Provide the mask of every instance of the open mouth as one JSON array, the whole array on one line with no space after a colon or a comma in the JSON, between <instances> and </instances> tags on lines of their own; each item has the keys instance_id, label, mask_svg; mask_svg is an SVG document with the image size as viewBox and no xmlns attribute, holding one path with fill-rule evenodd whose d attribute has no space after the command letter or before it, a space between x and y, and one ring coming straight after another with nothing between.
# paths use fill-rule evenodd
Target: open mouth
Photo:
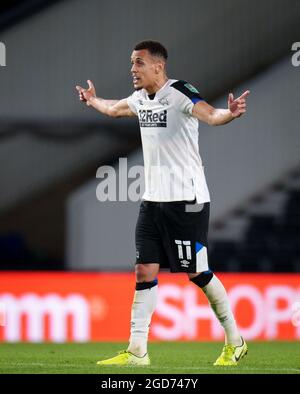
<instances>
[{"instance_id":1,"label":"open mouth","mask_svg":"<svg viewBox=\"0 0 300 394\"><path fill-rule=\"evenodd\" d=\"M140 79L139 77L135 76L133 76L133 83L137 83Z\"/></svg>"}]
</instances>

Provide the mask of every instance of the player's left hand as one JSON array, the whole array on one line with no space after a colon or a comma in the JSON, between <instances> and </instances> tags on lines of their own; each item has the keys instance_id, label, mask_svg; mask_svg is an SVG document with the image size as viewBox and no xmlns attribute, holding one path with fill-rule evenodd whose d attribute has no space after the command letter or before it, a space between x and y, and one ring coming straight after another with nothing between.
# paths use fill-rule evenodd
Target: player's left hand
<instances>
[{"instance_id":1,"label":"player's left hand","mask_svg":"<svg viewBox=\"0 0 300 394\"><path fill-rule=\"evenodd\" d=\"M240 117L240 116L246 112L246 99L250 92L251 91L247 90L241 96L236 99L235 100L232 93L229 94L228 99L228 108L232 114L234 118Z\"/></svg>"}]
</instances>

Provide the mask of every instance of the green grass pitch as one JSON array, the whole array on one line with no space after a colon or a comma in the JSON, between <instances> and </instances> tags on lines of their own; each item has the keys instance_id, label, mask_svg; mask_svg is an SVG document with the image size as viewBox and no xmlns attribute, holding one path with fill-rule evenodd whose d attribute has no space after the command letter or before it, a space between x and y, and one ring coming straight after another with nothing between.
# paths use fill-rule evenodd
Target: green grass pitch
<instances>
[{"instance_id":1,"label":"green grass pitch","mask_svg":"<svg viewBox=\"0 0 300 394\"><path fill-rule=\"evenodd\" d=\"M249 350L248 354L237 367L213 367L213 363L220 353L223 345L219 343L185 342L162 342L158 343L150 343L149 350L152 365L145 367L101 367L96 365L96 361L114 356L118 350L125 349L127 344L123 343L52 344L10 344L4 343L0 344L0 374L48 374L74 374L78 373L87 374L137 374L141 373L148 374L206 374L231 373L238 374L242 373L257 374L300 374L300 342L248 342Z\"/></svg>"}]
</instances>

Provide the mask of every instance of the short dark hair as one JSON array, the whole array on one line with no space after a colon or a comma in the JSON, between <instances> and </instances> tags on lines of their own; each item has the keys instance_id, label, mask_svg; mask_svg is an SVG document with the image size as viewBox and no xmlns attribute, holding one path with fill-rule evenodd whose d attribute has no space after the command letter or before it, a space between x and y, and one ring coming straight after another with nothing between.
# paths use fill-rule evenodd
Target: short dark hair
<instances>
[{"instance_id":1,"label":"short dark hair","mask_svg":"<svg viewBox=\"0 0 300 394\"><path fill-rule=\"evenodd\" d=\"M162 57L166 62L168 58L168 53L165 47L159 42L151 40L144 40L146 41L142 41L135 45L134 50L141 50L145 49L149 51L151 55L156 56Z\"/></svg>"}]
</instances>

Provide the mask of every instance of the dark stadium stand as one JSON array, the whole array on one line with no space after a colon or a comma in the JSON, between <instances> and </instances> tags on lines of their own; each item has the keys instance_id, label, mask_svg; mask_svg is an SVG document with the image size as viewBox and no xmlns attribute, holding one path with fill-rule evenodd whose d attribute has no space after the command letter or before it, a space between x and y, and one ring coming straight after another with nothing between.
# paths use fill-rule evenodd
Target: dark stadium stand
<instances>
[{"instance_id":1,"label":"dark stadium stand","mask_svg":"<svg viewBox=\"0 0 300 394\"><path fill-rule=\"evenodd\" d=\"M248 224L242 240L215 240L210 243L210 259L212 268L217 271L226 271L253 272L259 271L268 272L300 272L300 188L290 188L288 184L281 186L286 195L286 199L281 212L273 215L269 214L253 214L248 217ZM300 179L299 172L293 175L293 180ZM248 216L247 212L239 213ZM272 188L269 193L274 192ZM275 189L279 189L277 184Z\"/></svg>"},{"instance_id":2,"label":"dark stadium stand","mask_svg":"<svg viewBox=\"0 0 300 394\"><path fill-rule=\"evenodd\" d=\"M0 8L0 30L2 30L9 27L13 24L20 21L21 19L30 15L42 9L46 6L51 5L57 2L58 0L5 0L1 1Z\"/></svg>"},{"instance_id":3,"label":"dark stadium stand","mask_svg":"<svg viewBox=\"0 0 300 394\"><path fill-rule=\"evenodd\" d=\"M36 270L40 271L47 270L63 270L62 262L50 257L45 255L41 252L33 251L28 247L27 243L22 234L18 233L8 233L10 234L0 235L0 249L1 253L0 262L0 270Z\"/></svg>"}]
</instances>

